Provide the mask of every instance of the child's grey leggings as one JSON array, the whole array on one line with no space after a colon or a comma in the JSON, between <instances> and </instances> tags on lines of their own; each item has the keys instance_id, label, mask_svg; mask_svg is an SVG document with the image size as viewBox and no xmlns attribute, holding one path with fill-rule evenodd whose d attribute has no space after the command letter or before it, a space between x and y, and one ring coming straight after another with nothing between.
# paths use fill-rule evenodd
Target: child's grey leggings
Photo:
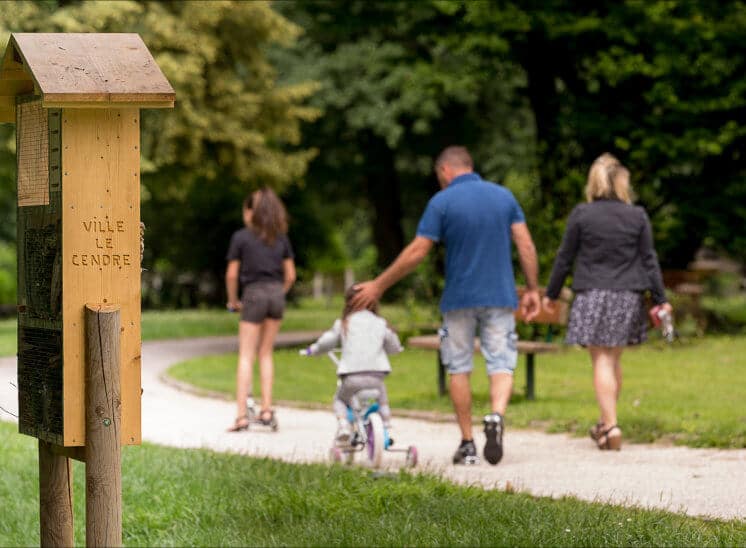
<instances>
[{"instance_id":1,"label":"child's grey leggings","mask_svg":"<svg viewBox=\"0 0 746 548\"><path fill-rule=\"evenodd\" d=\"M337 418L347 418L347 406L351 404L351 400L354 394L362 389L374 388L380 390L379 411L386 427L390 426L391 415L386 388L384 382L385 373L381 372L367 372L363 373L351 373L340 377L340 381L333 402L333 408Z\"/></svg>"}]
</instances>

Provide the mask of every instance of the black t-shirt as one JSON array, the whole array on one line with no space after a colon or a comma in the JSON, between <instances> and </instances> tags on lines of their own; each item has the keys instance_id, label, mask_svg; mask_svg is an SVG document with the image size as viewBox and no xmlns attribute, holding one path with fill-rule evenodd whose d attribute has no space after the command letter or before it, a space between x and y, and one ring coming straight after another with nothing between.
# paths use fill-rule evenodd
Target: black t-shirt
<instances>
[{"instance_id":1,"label":"black t-shirt","mask_svg":"<svg viewBox=\"0 0 746 548\"><path fill-rule=\"evenodd\" d=\"M284 282L283 260L294 257L290 241L286 235L279 235L273 244L269 245L262 240L251 230L246 227L235 232L232 236L226 260L240 260L239 280L241 287L251 283L267 281Z\"/></svg>"}]
</instances>

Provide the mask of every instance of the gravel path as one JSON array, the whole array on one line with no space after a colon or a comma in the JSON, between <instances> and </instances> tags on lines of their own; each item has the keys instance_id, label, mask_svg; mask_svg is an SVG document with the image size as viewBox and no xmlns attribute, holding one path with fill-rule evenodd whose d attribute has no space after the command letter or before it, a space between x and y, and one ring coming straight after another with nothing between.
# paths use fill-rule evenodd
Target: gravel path
<instances>
[{"instance_id":1,"label":"gravel path","mask_svg":"<svg viewBox=\"0 0 746 548\"><path fill-rule=\"evenodd\" d=\"M505 436L506 455L498 466L453 467L449 461L460 436L455 423L441 423L394 417L395 440L418 447L420 458L418 469L437 474L458 483L502 489L510 488L540 496L572 496L585 500L664 509L684 514L746 520L746 450L720 450L629 444L620 452L600 452L586 439L534 431L508 429ZM224 431L234 418L234 404L221 399L202 397L179 390L161 380L161 376L170 365L194 356L237 351L235 337L212 338L144 343L143 348L143 439L150 442L182 448L203 448L276 458L291 462L326 461L335 426L332 412L281 407L276 410L281 429L275 434L258 428L245 433L228 433ZM15 388L15 358L0 359L0 406L11 412L17 411L17 394ZM386 453L386 467L397 468L404 464L403 453ZM308 338L302 334L283 334L277 343L287 344ZM484 437L477 428L477 445L482 448ZM7 413L0 411L2 420L13 419Z\"/></svg>"}]
</instances>

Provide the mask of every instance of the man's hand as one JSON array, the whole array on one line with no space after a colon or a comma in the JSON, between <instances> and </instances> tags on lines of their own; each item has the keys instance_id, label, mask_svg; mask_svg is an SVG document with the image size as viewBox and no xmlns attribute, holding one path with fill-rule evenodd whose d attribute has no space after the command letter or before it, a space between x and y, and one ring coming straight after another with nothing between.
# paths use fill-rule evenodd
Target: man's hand
<instances>
[{"instance_id":1,"label":"man's hand","mask_svg":"<svg viewBox=\"0 0 746 548\"><path fill-rule=\"evenodd\" d=\"M375 280L362 282L355 285L356 292L354 296L352 297L351 302L355 309L364 309L369 308L372 304L377 303L382 296L383 292Z\"/></svg>"},{"instance_id":2,"label":"man's hand","mask_svg":"<svg viewBox=\"0 0 746 548\"><path fill-rule=\"evenodd\" d=\"M531 321L539 314L541 308L541 298L538 290L534 289L532 290L527 290L523 295L521 299L521 313L527 323Z\"/></svg>"},{"instance_id":3,"label":"man's hand","mask_svg":"<svg viewBox=\"0 0 746 548\"><path fill-rule=\"evenodd\" d=\"M553 315L556 309L556 301L553 300L546 296L542 298L542 307L550 313Z\"/></svg>"}]
</instances>

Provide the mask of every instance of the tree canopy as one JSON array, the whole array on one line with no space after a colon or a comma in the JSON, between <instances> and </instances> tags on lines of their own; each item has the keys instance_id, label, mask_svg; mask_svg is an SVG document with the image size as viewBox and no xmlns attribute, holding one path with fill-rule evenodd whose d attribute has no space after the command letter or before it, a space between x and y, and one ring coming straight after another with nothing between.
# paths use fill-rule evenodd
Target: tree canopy
<instances>
[{"instance_id":1,"label":"tree canopy","mask_svg":"<svg viewBox=\"0 0 746 548\"><path fill-rule=\"evenodd\" d=\"M279 86L275 68L268 62L266 50L274 45L287 46L297 39L302 30L273 10L268 2L142 2L129 1L65 2L4 2L0 14L0 40L5 45L10 32L139 32L178 96L174 111L144 111L142 127L142 215L147 227L146 267L166 277L187 273L220 272L224 265L224 256L230 232L241 224L240 207L245 194L263 184L281 191L301 181L315 149L299 147L301 122L314 120L319 113L305 102L316 86L311 82ZM0 205L13 208L14 165L8 154L14 152L13 131L6 125L0 135L0 176L4 193ZM13 231L5 226L5 238Z\"/></svg>"},{"instance_id":2,"label":"tree canopy","mask_svg":"<svg viewBox=\"0 0 746 548\"><path fill-rule=\"evenodd\" d=\"M629 167L640 202L652 215L657 247L664 265L682 268L703 244L746 260L746 190L744 158L746 126L746 4L741 0L551 1L279 2L58 1L4 3L0 15L0 39L6 43L9 31L139 32L178 93L175 112L145 111L143 118L143 218L148 226L146 268L165 278L209 272L219 286L228 236L240 223L240 201L250 189L267 184L281 192L291 214L291 234L301 268L335 270L351 265L363 276L371 275L394 258L410 237L426 201L437 189L431 160L445 145L461 144L470 148L482 176L510 187L521 202L538 245L546 276L570 209L581 199L588 166L600 153L610 151ZM12 129L0 126L0 240L12 240L14 203L14 143Z\"/></svg>"}]
</instances>

